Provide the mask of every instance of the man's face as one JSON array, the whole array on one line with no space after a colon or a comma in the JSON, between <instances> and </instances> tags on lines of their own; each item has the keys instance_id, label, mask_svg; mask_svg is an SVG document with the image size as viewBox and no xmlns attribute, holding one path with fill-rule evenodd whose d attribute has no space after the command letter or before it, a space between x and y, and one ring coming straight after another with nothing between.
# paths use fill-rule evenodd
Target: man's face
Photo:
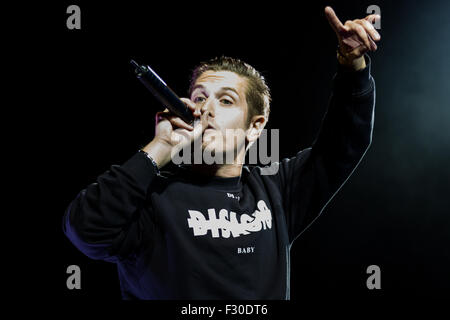
<instances>
[{"instance_id":1,"label":"man's face","mask_svg":"<svg viewBox=\"0 0 450 320\"><path fill-rule=\"evenodd\" d=\"M201 109L202 115L206 117L210 126L204 132L202 144L203 149L222 153L233 151L239 151L245 148L245 130L247 130L247 125L248 106L246 100L246 92L247 80L233 72L227 71L206 71L199 76L194 85L191 96L191 100ZM236 135L238 138L230 138L230 133Z\"/></svg>"}]
</instances>

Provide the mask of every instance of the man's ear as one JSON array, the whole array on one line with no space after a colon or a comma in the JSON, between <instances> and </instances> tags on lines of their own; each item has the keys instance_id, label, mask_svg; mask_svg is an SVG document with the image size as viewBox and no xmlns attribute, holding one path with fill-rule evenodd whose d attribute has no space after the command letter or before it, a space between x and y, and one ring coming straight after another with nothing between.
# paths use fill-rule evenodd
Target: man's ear
<instances>
[{"instance_id":1,"label":"man's ear","mask_svg":"<svg viewBox=\"0 0 450 320\"><path fill-rule=\"evenodd\" d=\"M258 139L261 134L261 133L267 122L265 117L262 115L257 115L252 118L252 119L250 123L249 129L247 130L246 139L249 144L251 144Z\"/></svg>"}]
</instances>

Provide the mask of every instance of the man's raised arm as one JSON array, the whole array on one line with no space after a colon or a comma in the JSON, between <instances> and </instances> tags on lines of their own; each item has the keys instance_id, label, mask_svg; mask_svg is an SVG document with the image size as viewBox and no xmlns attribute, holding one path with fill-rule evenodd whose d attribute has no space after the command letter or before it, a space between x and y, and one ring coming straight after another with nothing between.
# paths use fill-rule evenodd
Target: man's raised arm
<instances>
[{"instance_id":1,"label":"man's raised arm","mask_svg":"<svg viewBox=\"0 0 450 320\"><path fill-rule=\"evenodd\" d=\"M325 13L339 40L338 57L338 70L333 80L333 88L328 108L319 133L311 148L300 151L296 156L281 162L278 175L281 188L289 234L289 239L291 243L318 217L326 206L353 172L371 144L374 119L375 97L375 83L370 74L371 61L366 51L376 51L376 45L372 39L378 41L380 37L370 22L379 17L374 14L363 19L348 21L343 25L336 16L331 8L327 6Z\"/></svg>"}]
</instances>

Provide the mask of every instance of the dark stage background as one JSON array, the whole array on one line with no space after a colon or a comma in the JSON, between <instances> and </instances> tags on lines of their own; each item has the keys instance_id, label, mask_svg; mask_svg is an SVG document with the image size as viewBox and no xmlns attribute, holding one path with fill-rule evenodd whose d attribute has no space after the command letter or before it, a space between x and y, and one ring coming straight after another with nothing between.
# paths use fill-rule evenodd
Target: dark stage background
<instances>
[{"instance_id":1,"label":"dark stage background","mask_svg":"<svg viewBox=\"0 0 450 320\"><path fill-rule=\"evenodd\" d=\"M372 73L377 85L375 124L372 146L352 176L315 223L296 240L291 253L291 298L294 304L301 304L307 299L342 299L346 301L427 297L448 300L450 287L450 196L450 101L447 75L449 70L450 1L315 1L309 5L303 2L236 2L180 3L167 1L157 6L152 2L93 3L86 1L65 2L49 7L47 25L50 30L46 37L51 42L45 58L53 62L45 72L50 76L48 106L39 114L50 121L41 127L52 150L48 159L52 167L46 181L51 188L45 210L53 236L48 252L52 258L57 298L121 299L115 265L91 260L79 253L63 234L61 226L65 209L77 193L113 164L122 164L153 136L155 101L134 77L129 64L130 58L151 65L176 92L183 96L187 90L190 70L200 61L224 54L243 59L264 73L271 88L273 100L268 128L280 128L280 158L288 157L311 144L316 135L326 108L331 88L331 79L336 70L336 38L323 13L325 5L331 5L342 21L364 17L368 6L376 3L381 9L381 40L378 51L372 54ZM74 263L82 269L82 290L66 289L66 268ZM75 3L81 7L81 30L67 30L66 25L66 7ZM373 263L381 268L381 290L368 290L366 268Z\"/></svg>"}]
</instances>

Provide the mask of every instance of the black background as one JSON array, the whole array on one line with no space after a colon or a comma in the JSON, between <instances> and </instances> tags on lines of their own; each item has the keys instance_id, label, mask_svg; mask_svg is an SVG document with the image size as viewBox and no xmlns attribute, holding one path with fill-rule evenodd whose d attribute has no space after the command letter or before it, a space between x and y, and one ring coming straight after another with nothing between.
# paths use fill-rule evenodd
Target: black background
<instances>
[{"instance_id":1,"label":"black background","mask_svg":"<svg viewBox=\"0 0 450 320\"><path fill-rule=\"evenodd\" d=\"M446 1L421 2L403 1L365 1L261 2L124 2L120 3L79 1L63 2L45 8L44 29L36 30L36 45L24 54L31 59L39 54L41 71L37 84L46 87L41 92L46 107L33 110L29 115L39 120L39 132L43 134L40 158L45 164L44 180L33 181L37 190L44 193L39 202L49 241L43 250L49 256L45 263L56 285L51 292L56 299L121 299L115 265L91 260L79 253L62 233L62 217L67 206L77 193L113 164L123 163L140 147L152 139L156 101L135 79L129 64L130 58L150 65L180 96L185 96L190 72L199 62L222 54L240 58L260 70L265 76L272 91L271 117L267 128L280 128L280 157L287 157L310 145L317 134L329 97L332 77L336 70L336 38L323 13L325 5L331 5L342 21L365 17L368 5L377 4L382 14L379 49L372 55L372 73L377 85L374 137L371 147L355 172L316 222L296 241L291 253L291 300L294 305L301 305L306 299L328 301L337 299L346 301L382 299L390 300L418 298L448 299L450 287L450 202L449 198L450 174L450 102L447 76L449 69L450 4ZM66 289L66 268L74 263L82 269L82 290ZM81 7L81 30L68 30L66 9L72 3ZM381 268L381 290L368 290L366 268L373 263Z\"/></svg>"}]
</instances>

